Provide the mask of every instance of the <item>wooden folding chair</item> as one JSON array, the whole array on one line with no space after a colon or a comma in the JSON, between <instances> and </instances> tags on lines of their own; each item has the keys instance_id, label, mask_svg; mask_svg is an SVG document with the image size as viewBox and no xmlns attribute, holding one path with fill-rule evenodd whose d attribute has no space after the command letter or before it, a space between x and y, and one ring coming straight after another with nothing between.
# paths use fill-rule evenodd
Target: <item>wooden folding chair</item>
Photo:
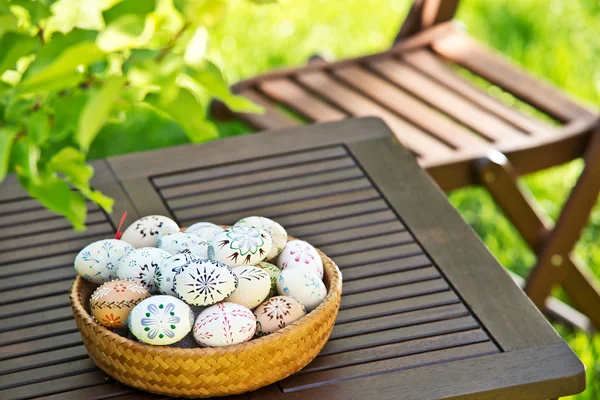
<instances>
[{"instance_id":1,"label":"wooden folding chair","mask_svg":"<svg viewBox=\"0 0 600 400\"><path fill-rule=\"evenodd\" d=\"M584 227L600 190L600 119L598 115L575 102L556 89L527 75L521 70L473 40L451 23L459 0L416 0L393 46L383 53L330 63L318 60L300 68L277 71L238 83L233 90L264 106L267 112L263 115L235 114L239 118L260 130L291 126L303 123L332 121L353 116L376 116L382 118L392 129L400 141L414 153L420 163L444 191L476 184L483 184L537 255L537 263L527 281L525 290L536 305L543 310L552 302L547 302L553 285L561 285L579 310L589 317L595 327L600 327L600 294L587 275L585 265L571 253ZM518 176L561 164L583 156L586 166L555 225L536 207L534 198L518 183ZM506 91L556 120L560 126L555 126L510 107L490 96L454 73L451 64L465 68ZM218 104L214 109L218 115L232 114Z\"/></svg>"}]
</instances>

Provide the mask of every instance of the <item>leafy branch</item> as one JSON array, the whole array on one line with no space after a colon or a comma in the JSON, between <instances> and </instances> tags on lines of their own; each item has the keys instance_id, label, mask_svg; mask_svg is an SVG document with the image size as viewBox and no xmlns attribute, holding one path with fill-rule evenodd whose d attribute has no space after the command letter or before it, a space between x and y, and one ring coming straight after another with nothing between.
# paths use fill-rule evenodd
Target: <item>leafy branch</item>
<instances>
[{"instance_id":1,"label":"leafy branch","mask_svg":"<svg viewBox=\"0 0 600 400\"><path fill-rule=\"evenodd\" d=\"M211 99L218 98L236 111L261 112L260 108L244 98L231 94L222 71L208 58L209 29L224 16L231 0L0 0L0 125L0 183L10 171L15 173L25 190L47 208L66 217L78 231L85 228L86 199L111 212L113 200L92 188L90 184L94 171L85 159L97 136L109 121L127 122L132 108L143 107L173 120L181 126L193 143L217 138L219 134L213 123L207 119L207 109Z\"/></svg>"}]
</instances>

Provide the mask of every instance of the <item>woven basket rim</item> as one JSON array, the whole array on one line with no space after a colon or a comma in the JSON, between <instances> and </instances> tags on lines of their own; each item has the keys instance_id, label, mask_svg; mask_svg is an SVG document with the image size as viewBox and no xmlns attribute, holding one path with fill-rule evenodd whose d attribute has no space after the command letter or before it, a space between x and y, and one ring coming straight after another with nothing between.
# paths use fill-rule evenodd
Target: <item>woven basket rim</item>
<instances>
[{"instance_id":1,"label":"woven basket rim","mask_svg":"<svg viewBox=\"0 0 600 400\"><path fill-rule=\"evenodd\" d=\"M306 319L321 313L330 303L338 300L342 290L342 275L337 265L319 249L315 247L324 264L329 263L334 267L326 270L332 274L328 279L328 293L319 306L295 322L273 333L234 345L219 347L206 347L186 348L166 346L160 346L145 344L120 335L97 323L84 307L80 297L81 286L87 282L80 276L76 277L69 294L74 314L88 324L95 330L107 339L115 341L120 345L127 344L136 351L141 351L155 355L176 350L187 356L217 356L240 351L247 351L253 347L266 346L277 343L282 335L289 335L300 329ZM302 240L288 235L288 242L292 240Z\"/></svg>"}]
</instances>

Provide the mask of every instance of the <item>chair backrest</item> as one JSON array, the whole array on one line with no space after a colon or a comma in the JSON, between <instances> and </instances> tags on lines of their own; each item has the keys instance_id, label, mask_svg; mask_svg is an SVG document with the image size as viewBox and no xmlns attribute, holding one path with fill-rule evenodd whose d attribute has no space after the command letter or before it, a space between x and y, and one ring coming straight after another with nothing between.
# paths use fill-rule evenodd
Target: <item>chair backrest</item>
<instances>
[{"instance_id":1,"label":"chair backrest","mask_svg":"<svg viewBox=\"0 0 600 400\"><path fill-rule=\"evenodd\" d=\"M447 22L453 18L458 7L459 0L414 0L406 19L396 39L398 41L440 23Z\"/></svg>"}]
</instances>

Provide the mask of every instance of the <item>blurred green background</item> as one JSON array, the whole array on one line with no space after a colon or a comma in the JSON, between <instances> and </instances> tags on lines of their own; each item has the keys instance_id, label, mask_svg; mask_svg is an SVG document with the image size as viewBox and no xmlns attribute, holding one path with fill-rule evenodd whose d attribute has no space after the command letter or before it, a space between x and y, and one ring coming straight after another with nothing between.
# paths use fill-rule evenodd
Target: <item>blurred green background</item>
<instances>
[{"instance_id":1,"label":"blurred green background","mask_svg":"<svg viewBox=\"0 0 600 400\"><path fill-rule=\"evenodd\" d=\"M224 67L232 82L277 68L304 64L312 54L320 54L327 58L337 59L377 52L389 47L408 10L410 0L281 0L276 4L257 6L243 2L235 3L222 23L214 29L210 49L211 56ZM600 0L464 0L456 17L471 35L507 56L537 77L550 81L579 100L597 109L600 104ZM452 192L450 199L503 265L525 277L536 259L484 190L476 187ZM95 158L186 143L187 139L183 132L170 122L140 110L134 110L136 124L107 126L94 143L90 156ZM582 169L582 162L574 162L526 177L523 181L551 217L556 218L567 195ZM586 364L588 372L588 389L573 399L600 399L600 334L590 337L584 333L571 332L557 325L559 331ZM600 278L600 203L596 208L576 250ZM250 130L241 123L219 123L222 136L246 133ZM477 81L491 94L510 104L525 108L515 99L493 86ZM567 301L562 293L555 294Z\"/></svg>"}]
</instances>

